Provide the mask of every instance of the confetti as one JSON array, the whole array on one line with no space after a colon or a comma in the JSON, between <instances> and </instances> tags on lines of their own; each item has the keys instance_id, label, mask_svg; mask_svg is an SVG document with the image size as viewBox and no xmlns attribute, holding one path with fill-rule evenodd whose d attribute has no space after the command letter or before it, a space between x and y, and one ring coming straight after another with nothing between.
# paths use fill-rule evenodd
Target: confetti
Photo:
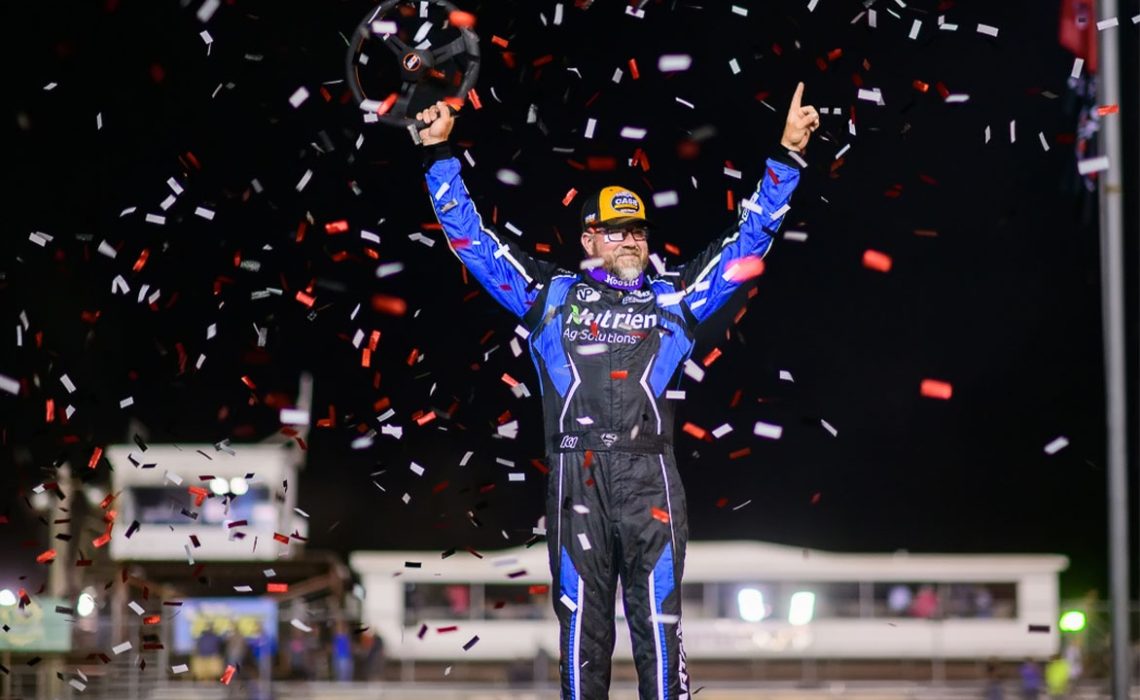
<instances>
[{"instance_id":1,"label":"confetti","mask_svg":"<svg viewBox=\"0 0 1140 700\"><path fill-rule=\"evenodd\" d=\"M1044 452L1049 455L1055 454L1069 445L1069 440L1063 436L1059 436L1045 445Z\"/></svg>"},{"instance_id":2,"label":"confetti","mask_svg":"<svg viewBox=\"0 0 1140 700\"><path fill-rule=\"evenodd\" d=\"M584 551L588 551L592 549L590 542L586 533L578 533L577 538L579 542L581 547Z\"/></svg>"},{"instance_id":3,"label":"confetti","mask_svg":"<svg viewBox=\"0 0 1140 700\"><path fill-rule=\"evenodd\" d=\"M648 130L642 128L628 127L623 127L620 133L620 137L632 140L640 140L644 138Z\"/></svg>"},{"instance_id":4,"label":"confetti","mask_svg":"<svg viewBox=\"0 0 1140 700\"><path fill-rule=\"evenodd\" d=\"M307 89L304 86L300 87L290 96L289 101L290 105L294 108L298 107L308 99L309 93Z\"/></svg>"},{"instance_id":5,"label":"confetti","mask_svg":"<svg viewBox=\"0 0 1140 700\"><path fill-rule=\"evenodd\" d=\"M1101 172L1109 169L1110 165L1109 159L1107 155L1085 159L1078 161L1078 173L1082 175L1087 175L1092 173Z\"/></svg>"},{"instance_id":6,"label":"confetti","mask_svg":"<svg viewBox=\"0 0 1140 700\"><path fill-rule=\"evenodd\" d=\"M892 261L891 257L883 253L869 249L864 252L863 259L863 266L870 269L882 272L888 272L892 266Z\"/></svg>"},{"instance_id":7,"label":"confetti","mask_svg":"<svg viewBox=\"0 0 1140 700\"><path fill-rule=\"evenodd\" d=\"M18 395L20 390L20 382L0 373L0 390L1 390L13 395Z\"/></svg>"},{"instance_id":8,"label":"confetti","mask_svg":"<svg viewBox=\"0 0 1140 700\"><path fill-rule=\"evenodd\" d=\"M923 380L919 387L919 392L924 396L930 399L950 399L954 390L950 383L936 380Z\"/></svg>"},{"instance_id":9,"label":"confetti","mask_svg":"<svg viewBox=\"0 0 1140 700\"><path fill-rule=\"evenodd\" d=\"M663 54L658 59L658 70L661 72L679 72L688 70L691 66L692 62L691 56L684 54Z\"/></svg>"},{"instance_id":10,"label":"confetti","mask_svg":"<svg viewBox=\"0 0 1140 700\"><path fill-rule=\"evenodd\" d=\"M754 424L754 435L769 439L780 439L782 435L782 427L780 426L759 421Z\"/></svg>"}]
</instances>

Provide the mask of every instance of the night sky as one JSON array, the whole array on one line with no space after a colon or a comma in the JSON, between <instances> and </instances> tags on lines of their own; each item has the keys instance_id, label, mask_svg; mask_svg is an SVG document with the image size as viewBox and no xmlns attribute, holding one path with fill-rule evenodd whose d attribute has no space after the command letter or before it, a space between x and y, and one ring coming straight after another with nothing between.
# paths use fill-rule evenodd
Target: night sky
<instances>
[{"instance_id":1,"label":"night sky","mask_svg":"<svg viewBox=\"0 0 1140 700\"><path fill-rule=\"evenodd\" d=\"M477 87L482 109L464 108L451 139L477 161L464 175L484 218L521 229L520 244L576 270L578 199L564 208L565 193L621 183L643 194L677 190L680 205L658 211L651 251L676 245L678 263L733 223L726 190L738 201L752 191L775 147L795 83L805 81L804 103L843 112L823 115L784 229L806 232L806 242L777 239L744 317L734 325L732 308L702 332L694 359L722 350L702 384L686 381L676 440L694 539L752 539L839 551L1058 552L1073 558L1063 594L1106 589L1105 430L1096 198L1076 173L1077 100L1067 84L1074 57L1057 44L1058 2L876 2L877 28L870 28L861 3L834 0L740 3L649 1L638 19L610 0L582 9L568 1L561 26L552 26L554 1L460 3L476 15L484 60ZM278 409L291 404L302 371L315 376L314 418L334 418L310 434L298 505L311 515L312 548L488 549L525 542L542 509L542 425L534 367L507 347L517 321L472 285L433 225L418 150L401 130L364 123L343 82L346 39L370 3L229 1L204 23L196 16L201 2L20 3L8 25L9 183L0 271L0 375L21 383L18 395L0 391L2 568L42 579L35 557L48 539L22 497L66 458L84 468L94 447L132 439L239 444L279 432ZM1136 154L1136 0L1119 3L1127 83L1120 108L1127 153ZM1135 196L1128 203L1131 403L1136 408L1137 213ZM377 429L387 401L404 437L377 436L368 450L349 446L364 432ZM707 443L679 431L686 420L710 430L729 422L735 432ZM381 333L370 368L351 344L357 330ZM658 55L691 54L689 71L662 75ZM920 395L924 378L952 384L949 401ZM758 419L785 427L778 442L751 436ZM505 372L526 383L534 398L517 399L500 378ZM526 483L509 482L498 457L526 466ZM516 440L494 437L506 411L521 427ZM868 249L891 256L888 273L862 265ZM162 291L154 306L135 301L143 284ZM859 87L880 89L884 105L857 99ZM1138 191L1134 154L1127 163L1126 190ZM647 154L649 170L626 165L637 147ZM641 142L620 137L625 125L648 129ZM106 460L83 478L108 484ZM400 273L377 279L379 264L402 262ZM1052 456L1043 447L1062 435L1070 445ZM615 158L615 169L589 170L588 161ZM171 177L183 191L164 213ZM378 70L394 69L394 58L376 51ZM310 97L294 109L289 98L302 86ZM502 168L518 174L518 186L495 177ZM420 427L413 416L434 410L439 417ZM390 314L392 298L407 302L404 315ZM940 92L970 96L965 103L947 103ZM598 120L594 139L582 135L588 118ZM978 33L978 23L998 28L997 38ZM940 13L959 30L936 30ZM412 459L428 470L422 478L408 471ZM119 274L132 291L111 292Z\"/></svg>"}]
</instances>

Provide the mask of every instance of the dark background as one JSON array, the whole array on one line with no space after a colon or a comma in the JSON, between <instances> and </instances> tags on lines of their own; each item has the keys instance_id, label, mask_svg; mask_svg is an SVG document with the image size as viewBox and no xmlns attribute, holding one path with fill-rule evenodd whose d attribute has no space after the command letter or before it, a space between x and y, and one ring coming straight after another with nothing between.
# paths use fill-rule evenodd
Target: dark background
<instances>
[{"instance_id":1,"label":"dark background","mask_svg":"<svg viewBox=\"0 0 1140 700\"><path fill-rule=\"evenodd\" d=\"M694 539L754 539L838 551L1055 552L1071 556L1062 594L1106 589L1105 430L1096 196L1076 173L1077 99L1066 84L1074 58L1057 44L1058 2L878 2L878 29L851 22L863 4L835 0L747 3L748 17L733 14L729 3L648 2L644 20L627 16L620 1L565 8L564 24L552 27L553 1L463 4L477 15L484 59L478 87L483 109L465 108L452 138L477 161L464 175L485 218L522 228L521 246L551 245L549 256L571 267L581 258L566 192L622 183L643 193L678 190L681 205L660 211L652 248L671 242L689 255L732 222L724 191L747 196L776 145L795 82L806 81L805 103L844 111L823 117L785 227L809 233L807 242L777 241L746 316L733 327L730 314L705 331L694 357L723 350L702 384L691 383L679 417L710 430L729 421L735 432L708 444L677 431ZM434 230L417 149L396 129L364 124L342 81L345 40L369 3L229 1L203 26L195 2L92 2L6 5L10 160L0 272L0 373L24 382L19 396L0 394L3 570L39 580L46 533L24 497L65 459L82 468L95 446L127 440L242 443L278 432L278 408L291 403L302 370L315 377L314 420L335 413L333 426L311 431L299 505L311 514L312 546L339 550L489 548L525 542L541 511L541 422L534 370L506 348L516 322L469 283ZM1125 81L1119 115L1126 138L1126 191L1137 192L1135 0L1120 5ZM1128 208L1130 406L1136 416L1137 208L1131 193ZM349 444L376 423L386 397L405 431L402 440L380 435L367 451ZM372 368L364 368L350 341L357 329L382 333ZM168 195L171 176L185 188L161 227L142 220ZM694 67L669 77L655 70L661 53L690 53ZM375 293L403 298L409 311L397 317L372 308ZM952 383L948 402L920 396L924 377ZM71 422L44 422L47 400L78 408ZM751 436L756 419L785 426L779 442ZM521 423L517 441L493 437L505 411ZM862 267L867 248L893 257L887 274ZM517 400L500 378L504 371L527 384L534 398ZM509 482L497 456L526 466L526 484ZM155 309L134 301L142 283L163 289ZM882 90L885 106L856 100L857 82ZM579 165L598 155L617 158L617 170L585 171ZM637 146L649 155L648 173L625 165ZM970 101L946 105L934 86L940 82ZM402 273L377 281L377 263L403 262ZM509 68L490 36L506 37L516 66ZM623 125L649 129L642 143L619 138ZM412 415L429 409L448 416L418 427ZM1042 448L1060 434L1072 444L1051 457ZM522 176L517 188L495 179L502 167ZM29 320L23 348L14 342L21 311ZM287 100L302 85L311 95L297 110ZM131 285L130 295L110 294L118 273ZM697 137L697 157L683 158L678 145ZM326 235L326 222L347 220L348 233ZM306 287L317 298L312 311L294 299ZM106 460L83 477L106 484ZM935 30L938 14L959 25L957 33ZM407 237L418 230L437 240L431 249ZM977 22L1000 28L996 40L976 33ZM28 241L32 230L54 237L45 248ZM284 294L251 301L251 293L269 286ZM906 38L914 17L925 22L917 41ZM594 140L581 137L589 117L599 119ZM268 329L268 347L257 349L255 326ZM79 388L69 397L58 379L65 372ZM726 161L744 172L743 181L724 177ZM362 228L382 236L378 247L359 239ZM193 215L197 205L217 211L212 222ZM114 260L96 252L102 240L118 250ZM308 168L315 174L302 193L294 187ZM407 470L410 459L428 468L423 478ZM139 273L131 270L144 248L150 257ZM846 129L853 108L858 135Z\"/></svg>"}]
</instances>

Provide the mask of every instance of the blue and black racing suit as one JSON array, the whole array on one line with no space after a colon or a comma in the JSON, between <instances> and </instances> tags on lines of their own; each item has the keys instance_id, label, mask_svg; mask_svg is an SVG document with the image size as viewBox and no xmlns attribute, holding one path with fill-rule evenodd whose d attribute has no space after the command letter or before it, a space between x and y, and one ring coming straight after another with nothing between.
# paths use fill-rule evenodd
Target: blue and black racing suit
<instances>
[{"instance_id":1,"label":"blue and black racing suit","mask_svg":"<svg viewBox=\"0 0 1140 700\"><path fill-rule=\"evenodd\" d=\"M624 290L533 257L483 223L460 176L461 164L442 143L426 149L427 187L436 213L453 251L492 297L523 321L542 390L547 455L551 465L546 498L547 538L554 585L552 598L560 624L562 698L571 700L607 698L615 636L614 601L620 577L642 700L686 700L690 692L681 635L681 581L688 532L685 497L672 449L676 387L683 371L701 372L690 359L694 328L720 308L740 285L731 263L746 256L763 256L770 247L799 178L799 168L787 155L770 159L758 189L745 204L737 225L676 271L645 278L640 288Z\"/></svg>"}]
</instances>

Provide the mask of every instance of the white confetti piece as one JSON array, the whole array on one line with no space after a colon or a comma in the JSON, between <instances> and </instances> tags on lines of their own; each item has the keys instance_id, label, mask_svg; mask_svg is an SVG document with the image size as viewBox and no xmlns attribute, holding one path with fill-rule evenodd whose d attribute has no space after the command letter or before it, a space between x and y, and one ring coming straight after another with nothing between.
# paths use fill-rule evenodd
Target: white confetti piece
<instances>
[{"instance_id":1,"label":"white confetti piece","mask_svg":"<svg viewBox=\"0 0 1140 700\"><path fill-rule=\"evenodd\" d=\"M521 184L522 180L521 176L516 172L506 168L498 170L495 177L503 184L511 186L517 186Z\"/></svg>"},{"instance_id":2,"label":"white confetti piece","mask_svg":"<svg viewBox=\"0 0 1140 700\"><path fill-rule=\"evenodd\" d=\"M412 461L410 465L410 470L418 476L421 476L425 473L425 469L420 465Z\"/></svg>"},{"instance_id":3,"label":"white confetti piece","mask_svg":"<svg viewBox=\"0 0 1140 700\"><path fill-rule=\"evenodd\" d=\"M659 294L656 298L659 305L664 306L676 306L684 297L686 292L674 292L670 293Z\"/></svg>"},{"instance_id":4,"label":"white confetti piece","mask_svg":"<svg viewBox=\"0 0 1140 700\"><path fill-rule=\"evenodd\" d=\"M679 97L675 97L676 102L685 106L691 109L695 109L695 105L692 103Z\"/></svg>"},{"instance_id":5,"label":"white confetti piece","mask_svg":"<svg viewBox=\"0 0 1140 700\"><path fill-rule=\"evenodd\" d=\"M770 439L779 439L782 435L782 427L780 426L759 421L754 424L754 435Z\"/></svg>"},{"instance_id":6,"label":"white confetti piece","mask_svg":"<svg viewBox=\"0 0 1140 700\"><path fill-rule=\"evenodd\" d=\"M1016 142L1016 120L1010 120L1009 130L1010 142L1011 144Z\"/></svg>"},{"instance_id":7,"label":"white confetti piece","mask_svg":"<svg viewBox=\"0 0 1140 700\"><path fill-rule=\"evenodd\" d=\"M34 243L42 247L46 247L46 244L51 241L51 236L37 232L33 232L29 234L29 240Z\"/></svg>"},{"instance_id":8,"label":"white confetti piece","mask_svg":"<svg viewBox=\"0 0 1140 700\"><path fill-rule=\"evenodd\" d=\"M977 26L977 33L997 38L999 32L999 28L989 25L979 23Z\"/></svg>"},{"instance_id":9,"label":"white confetti piece","mask_svg":"<svg viewBox=\"0 0 1140 700\"><path fill-rule=\"evenodd\" d=\"M1070 77L1075 79L1079 77L1081 73L1084 63L1084 59L1079 57L1075 58L1071 71Z\"/></svg>"},{"instance_id":10,"label":"white confetti piece","mask_svg":"<svg viewBox=\"0 0 1140 700\"><path fill-rule=\"evenodd\" d=\"M198 20L204 23L210 20L220 5L220 0L205 0L198 10L197 15Z\"/></svg>"},{"instance_id":11,"label":"white confetti piece","mask_svg":"<svg viewBox=\"0 0 1140 700\"><path fill-rule=\"evenodd\" d=\"M99 243L98 252L103 255L112 259L116 258L117 252L114 247L110 245L107 241L104 240Z\"/></svg>"},{"instance_id":12,"label":"white confetti piece","mask_svg":"<svg viewBox=\"0 0 1140 700\"><path fill-rule=\"evenodd\" d=\"M176 674L180 674L188 672L189 668L187 664L179 664L171 667L172 673Z\"/></svg>"},{"instance_id":13,"label":"white confetti piece","mask_svg":"<svg viewBox=\"0 0 1140 700\"><path fill-rule=\"evenodd\" d=\"M1069 445L1069 442L1067 438L1063 436L1059 436L1044 446L1044 453L1051 455L1055 454Z\"/></svg>"},{"instance_id":14,"label":"white confetti piece","mask_svg":"<svg viewBox=\"0 0 1140 700\"><path fill-rule=\"evenodd\" d=\"M55 89L59 84L53 81L46 84L43 88L44 91L51 91Z\"/></svg>"},{"instance_id":15,"label":"white confetti piece","mask_svg":"<svg viewBox=\"0 0 1140 700\"><path fill-rule=\"evenodd\" d=\"M735 14L746 17L748 16L748 9L737 5L732 5L731 11Z\"/></svg>"},{"instance_id":16,"label":"white confetti piece","mask_svg":"<svg viewBox=\"0 0 1140 700\"><path fill-rule=\"evenodd\" d=\"M290 623L294 627L297 629L307 633L312 631L312 628L304 623L300 620L296 618L293 618Z\"/></svg>"},{"instance_id":17,"label":"white confetti piece","mask_svg":"<svg viewBox=\"0 0 1140 700\"><path fill-rule=\"evenodd\" d=\"M860 88L857 95L857 99L872 102L881 105L883 104L881 93L879 88L866 89Z\"/></svg>"},{"instance_id":18,"label":"white confetti piece","mask_svg":"<svg viewBox=\"0 0 1140 700\"><path fill-rule=\"evenodd\" d=\"M100 111L96 116L96 125L97 131L103 129L103 119L102 114Z\"/></svg>"},{"instance_id":19,"label":"white confetti piece","mask_svg":"<svg viewBox=\"0 0 1140 700\"><path fill-rule=\"evenodd\" d=\"M658 192L653 194L653 203L655 207L662 208L677 205L679 201L678 194L675 190L670 190L668 191Z\"/></svg>"},{"instance_id":20,"label":"white confetti piece","mask_svg":"<svg viewBox=\"0 0 1140 700\"><path fill-rule=\"evenodd\" d=\"M665 393L665 398L668 400L684 400L686 396L686 392L683 390L667 390Z\"/></svg>"},{"instance_id":21,"label":"white confetti piece","mask_svg":"<svg viewBox=\"0 0 1140 700\"><path fill-rule=\"evenodd\" d=\"M554 11L553 24L556 26L561 25L563 18L563 3L556 3Z\"/></svg>"},{"instance_id":22,"label":"white confetti piece","mask_svg":"<svg viewBox=\"0 0 1140 700\"><path fill-rule=\"evenodd\" d=\"M238 585L233 587L235 592L244 593L248 593L252 592L252 587L248 585Z\"/></svg>"},{"instance_id":23,"label":"white confetti piece","mask_svg":"<svg viewBox=\"0 0 1140 700\"><path fill-rule=\"evenodd\" d=\"M0 390L1 390L13 395L18 395L20 388L20 383L16 380L4 375L0 374Z\"/></svg>"},{"instance_id":24,"label":"white confetti piece","mask_svg":"<svg viewBox=\"0 0 1140 700\"><path fill-rule=\"evenodd\" d=\"M1110 18L1098 21L1096 26L1099 32L1109 28L1117 27L1119 24L1118 19L1115 17Z\"/></svg>"},{"instance_id":25,"label":"white confetti piece","mask_svg":"<svg viewBox=\"0 0 1140 700\"><path fill-rule=\"evenodd\" d=\"M590 542L586 533L578 533L577 538L579 542L581 547L584 551L588 551L592 549Z\"/></svg>"},{"instance_id":26,"label":"white confetti piece","mask_svg":"<svg viewBox=\"0 0 1140 700\"><path fill-rule=\"evenodd\" d=\"M574 504L572 507L576 513L585 515L590 513L590 509L586 506L582 504Z\"/></svg>"},{"instance_id":27,"label":"white confetti piece","mask_svg":"<svg viewBox=\"0 0 1140 700\"><path fill-rule=\"evenodd\" d=\"M308 183L312 177L313 173L312 169L307 169L295 187L298 192L302 191Z\"/></svg>"},{"instance_id":28,"label":"white confetti piece","mask_svg":"<svg viewBox=\"0 0 1140 700\"><path fill-rule=\"evenodd\" d=\"M713 436L718 439L731 432L733 429L731 425L726 423L718 427L711 432Z\"/></svg>"},{"instance_id":29,"label":"white confetti piece","mask_svg":"<svg viewBox=\"0 0 1140 700\"><path fill-rule=\"evenodd\" d=\"M784 216L790 209L790 204L786 203L777 210L770 215L770 219L774 221Z\"/></svg>"},{"instance_id":30,"label":"white confetti piece","mask_svg":"<svg viewBox=\"0 0 1140 700\"><path fill-rule=\"evenodd\" d=\"M398 439L402 439L403 428L401 426L391 425L383 425L381 428L381 434L390 435Z\"/></svg>"},{"instance_id":31,"label":"white confetti piece","mask_svg":"<svg viewBox=\"0 0 1140 700\"><path fill-rule=\"evenodd\" d=\"M798 242L803 242L807 240L808 236L806 232L791 230L789 230L784 232L784 239L786 240Z\"/></svg>"},{"instance_id":32,"label":"white confetti piece","mask_svg":"<svg viewBox=\"0 0 1140 700\"><path fill-rule=\"evenodd\" d=\"M111 648L113 652L116 656L117 655L121 654L131 649L132 645L130 641L126 641Z\"/></svg>"},{"instance_id":33,"label":"white confetti piece","mask_svg":"<svg viewBox=\"0 0 1140 700\"><path fill-rule=\"evenodd\" d=\"M922 24L921 20L915 19L913 23L909 33L908 38L913 40L916 39L920 31Z\"/></svg>"},{"instance_id":34,"label":"white confetti piece","mask_svg":"<svg viewBox=\"0 0 1140 700\"><path fill-rule=\"evenodd\" d=\"M200 206L195 208L194 214L204 219L211 221L214 219L215 213L211 210Z\"/></svg>"},{"instance_id":35,"label":"white confetti piece","mask_svg":"<svg viewBox=\"0 0 1140 700\"><path fill-rule=\"evenodd\" d=\"M208 30L202 30L199 35L203 42L207 45L208 49L213 42L214 41L212 36Z\"/></svg>"},{"instance_id":36,"label":"white confetti piece","mask_svg":"<svg viewBox=\"0 0 1140 700\"><path fill-rule=\"evenodd\" d=\"M623 127L620 133L620 137L632 140L640 140L644 138L647 132L647 129L632 127Z\"/></svg>"},{"instance_id":37,"label":"white confetti piece","mask_svg":"<svg viewBox=\"0 0 1140 700\"><path fill-rule=\"evenodd\" d=\"M398 26L396 22L388 20L376 20L371 23L371 28L374 34L383 35L396 34L398 31Z\"/></svg>"},{"instance_id":38,"label":"white confetti piece","mask_svg":"<svg viewBox=\"0 0 1140 700\"><path fill-rule=\"evenodd\" d=\"M794 379L792 375L789 371L785 370L779 370L779 380L786 381L794 383Z\"/></svg>"},{"instance_id":39,"label":"white confetti piece","mask_svg":"<svg viewBox=\"0 0 1140 700\"><path fill-rule=\"evenodd\" d=\"M729 61L729 65L731 70L734 75L739 74L741 71L738 61L735 57Z\"/></svg>"},{"instance_id":40,"label":"white confetti piece","mask_svg":"<svg viewBox=\"0 0 1140 700\"><path fill-rule=\"evenodd\" d=\"M416 232L409 235L409 239L421 243L430 248L435 246L435 241L419 232Z\"/></svg>"},{"instance_id":41,"label":"white confetti piece","mask_svg":"<svg viewBox=\"0 0 1140 700\"><path fill-rule=\"evenodd\" d=\"M526 474L523 472L512 472L508 474L508 480L511 482L518 482L525 481Z\"/></svg>"},{"instance_id":42,"label":"white confetti piece","mask_svg":"<svg viewBox=\"0 0 1140 700\"><path fill-rule=\"evenodd\" d=\"M67 374L63 374L60 378L60 380L63 385L68 392L69 393L73 393L76 391L76 387L70 379Z\"/></svg>"},{"instance_id":43,"label":"white confetti piece","mask_svg":"<svg viewBox=\"0 0 1140 700\"><path fill-rule=\"evenodd\" d=\"M176 485L182 485L183 479L178 475L168 471L164 475L164 479Z\"/></svg>"},{"instance_id":44,"label":"white confetti piece","mask_svg":"<svg viewBox=\"0 0 1140 700\"><path fill-rule=\"evenodd\" d=\"M138 615L141 616L143 615L145 611L143 607L133 600L128 603L128 607Z\"/></svg>"},{"instance_id":45,"label":"white confetti piece","mask_svg":"<svg viewBox=\"0 0 1140 700\"><path fill-rule=\"evenodd\" d=\"M290 97L289 102L293 108L297 108L307 100L309 96L308 90L304 86L300 86Z\"/></svg>"},{"instance_id":46,"label":"white confetti piece","mask_svg":"<svg viewBox=\"0 0 1140 700\"><path fill-rule=\"evenodd\" d=\"M577 606L575 602L567 595L563 594L560 599L561 603L572 612L577 611Z\"/></svg>"},{"instance_id":47,"label":"white confetti piece","mask_svg":"<svg viewBox=\"0 0 1140 700\"><path fill-rule=\"evenodd\" d=\"M691 66L692 62L691 56L684 54L662 54L658 60L658 70L662 72L679 72L688 70Z\"/></svg>"},{"instance_id":48,"label":"white confetti piece","mask_svg":"<svg viewBox=\"0 0 1140 700\"><path fill-rule=\"evenodd\" d=\"M819 0L809 0L807 7L809 12L813 12L817 5Z\"/></svg>"},{"instance_id":49,"label":"white confetti piece","mask_svg":"<svg viewBox=\"0 0 1140 700\"><path fill-rule=\"evenodd\" d=\"M612 76L611 80L616 84L620 82L623 76L623 72L620 67L615 69L615 71Z\"/></svg>"},{"instance_id":50,"label":"white confetti piece","mask_svg":"<svg viewBox=\"0 0 1140 700\"><path fill-rule=\"evenodd\" d=\"M1039 139L1042 147L1045 152L1047 152L1051 149L1043 133L1044 132L1039 132Z\"/></svg>"},{"instance_id":51,"label":"white confetti piece","mask_svg":"<svg viewBox=\"0 0 1140 700\"><path fill-rule=\"evenodd\" d=\"M77 679L69 679L69 685L77 690L77 691L82 692L87 688L86 684Z\"/></svg>"},{"instance_id":52,"label":"white confetti piece","mask_svg":"<svg viewBox=\"0 0 1140 700\"><path fill-rule=\"evenodd\" d=\"M497 427L497 434L510 439L516 439L518 434L518 420L513 420Z\"/></svg>"},{"instance_id":53,"label":"white confetti piece","mask_svg":"<svg viewBox=\"0 0 1140 700\"><path fill-rule=\"evenodd\" d=\"M522 236L523 234L522 230L518 228L512 223L508 221L504 223L504 227L508 230L513 233L517 236Z\"/></svg>"},{"instance_id":54,"label":"white confetti piece","mask_svg":"<svg viewBox=\"0 0 1140 700\"><path fill-rule=\"evenodd\" d=\"M971 97L967 94L950 94L944 100L946 104L963 103L968 102Z\"/></svg>"},{"instance_id":55,"label":"white confetti piece","mask_svg":"<svg viewBox=\"0 0 1140 700\"><path fill-rule=\"evenodd\" d=\"M1091 173L1104 171L1109 169L1110 165L1109 159L1107 155L1091 158L1078 161L1078 172L1082 175L1086 175Z\"/></svg>"},{"instance_id":56,"label":"white confetti piece","mask_svg":"<svg viewBox=\"0 0 1140 700\"><path fill-rule=\"evenodd\" d=\"M839 150L834 157L834 160L838 160L851 148L851 144L849 143Z\"/></svg>"},{"instance_id":57,"label":"white confetti piece","mask_svg":"<svg viewBox=\"0 0 1140 700\"><path fill-rule=\"evenodd\" d=\"M684 369L684 373L691 378L698 382L702 381L705 375L705 370L691 359L685 361Z\"/></svg>"},{"instance_id":58,"label":"white confetti piece","mask_svg":"<svg viewBox=\"0 0 1140 700\"><path fill-rule=\"evenodd\" d=\"M122 399L119 404L121 409L129 407L133 405L134 401L133 397L127 397Z\"/></svg>"},{"instance_id":59,"label":"white confetti piece","mask_svg":"<svg viewBox=\"0 0 1140 700\"><path fill-rule=\"evenodd\" d=\"M625 14L632 16L639 19L644 18L645 14L644 10L636 8L631 5L626 5L625 10Z\"/></svg>"},{"instance_id":60,"label":"white confetti piece","mask_svg":"<svg viewBox=\"0 0 1140 700\"><path fill-rule=\"evenodd\" d=\"M160 215L151 213L147 213L145 217L145 222L158 225L165 225L166 220L165 216Z\"/></svg>"},{"instance_id":61,"label":"white confetti piece","mask_svg":"<svg viewBox=\"0 0 1140 700\"><path fill-rule=\"evenodd\" d=\"M823 428L829 432L833 437L837 437L837 430L827 421L821 418L820 422Z\"/></svg>"},{"instance_id":62,"label":"white confetti piece","mask_svg":"<svg viewBox=\"0 0 1140 700\"><path fill-rule=\"evenodd\" d=\"M991 139L991 129L989 125L986 125L984 133L984 143L988 144Z\"/></svg>"}]
</instances>

